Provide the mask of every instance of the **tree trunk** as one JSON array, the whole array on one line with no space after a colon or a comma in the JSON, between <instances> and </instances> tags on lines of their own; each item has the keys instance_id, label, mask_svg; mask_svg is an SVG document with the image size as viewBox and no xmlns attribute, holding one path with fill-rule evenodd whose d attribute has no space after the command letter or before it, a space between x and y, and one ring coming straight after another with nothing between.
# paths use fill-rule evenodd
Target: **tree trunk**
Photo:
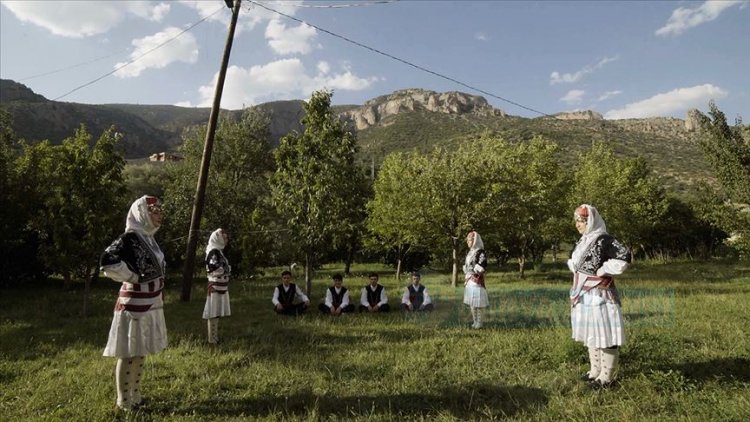
<instances>
[{"instance_id":1,"label":"tree trunk","mask_svg":"<svg viewBox=\"0 0 750 422\"><path fill-rule=\"evenodd\" d=\"M348 250L347 257L345 263L345 267L344 272L346 276L350 276L350 270L354 255L354 248L353 241Z\"/></svg>"},{"instance_id":2,"label":"tree trunk","mask_svg":"<svg viewBox=\"0 0 750 422\"><path fill-rule=\"evenodd\" d=\"M83 317L88 317L88 306L90 290L91 284L97 280L98 280L99 273L100 269L98 263L94 268L93 275L92 273L90 277L86 277L84 293L83 313ZM86 270L86 274L90 273L91 269L90 268Z\"/></svg>"},{"instance_id":3,"label":"tree trunk","mask_svg":"<svg viewBox=\"0 0 750 422\"><path fill-rule=\"evenodd\" d=\"M68 270L63 273L64 283L64 290L71 290L72 288L72 279L71 274Z\"/></svg>"},{"instance_id":4,"label":"tree trunk","mask_svg":"<svg viewBox=\"0 0 750 422\"><path fill-rule=\"evenodd\" d=\"M559 251L559 245L556 243L555 242L552 246L552 261L556 263L557 261L557 255Z\"/></svg>"},{"instance_id":5,"label":"tree trunk","mask_svg":"<svg viewBox=\"0 0 750 422\"><path fill-rule=\"evenodd\" d=\"M457 260L458 252L458 242L457 238L452 238L452 258L453 264L452 271L451 286L455 288L457 284L458 274L458 258Z\"/></svg>"},{"instance_id":6,"label":"tree trunk","mask_svg":"<svg viewBox=\"0 0 750 422\"><path fill-rule=\"evenodd\" d=\"M525 278L525 274L524 270L526 259L525 253L521 253L521 254L518 258L519 265L519 269L521 278Z\"/></svg>"},{"instance_id":7,"label":"tree trunk","mask_svg":"<svg viewBox=\"0 0 750 422\"><path fill-rule=\"evenodd\" d=\"M397 259L397 260L396 279L400 281L401 270L401 266L402 262L400 255Z\"/></svg>"},{"instance_id":8,"label":"tree trunk","mask_svg":"<svg viewBox=\"0 0 750 422\"><path fill-rule=\"evenodd\" d=\"M305 254L305 275L306 289L306 293L308 297L311 295L311 282L312 284L311 275L311 271L310 267L311 263L311 255L308 251Z\"/></svg>"}]
</instances>

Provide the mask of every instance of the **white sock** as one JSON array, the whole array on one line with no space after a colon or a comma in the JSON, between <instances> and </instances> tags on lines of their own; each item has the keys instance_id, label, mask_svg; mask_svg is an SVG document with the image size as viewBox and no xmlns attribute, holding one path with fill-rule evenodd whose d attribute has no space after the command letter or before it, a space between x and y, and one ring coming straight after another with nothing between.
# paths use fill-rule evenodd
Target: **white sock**
<instances>
[{"instance_id":1,"label":"white sock","mask_svg":"<svg viewBox=\"0 0 750 422\"><path fill-rule=\"evenodd\" d=\"M130 377L129 373L131 364L129 358L118 358L116 365L115 372L117 396L116 406L124 410L129 410L132 408L132 404L130 392Z\"/></svg>"},{"instance_id":2,"label":"white sock","mask_svg":"<svg viewBox=\"0 0 750 422\"><path fill-rule=\"evenodd\" d=\"M596 380L602 384L610 383L613 379L617 368L619 353L619 349L601 349L601 371Z\"/></svg>"},{"instance_id":3,"label":"white sock","mask_svg":"<svg viewBox=\"0 0 750 422\"><path fill-rule=\"evenodd\" d=\"M144 369L145 357L134 357L129 360L132 362L129 377L131 401L132 405L136 405L140 404L142 400L141 393L141 379Z\"/></svg>"},{"instance_id":4,"label":"white sock","mask_svg":"<svg viewBox=\"0 0 750 422\"><path fill-rule=\"evenodd\" d=\"M482 318L483 308L476 308L475 312L476 318L475 328L481 328L482 326Z\"/></svg>"},{"instance_id":5,"label":"white sock","mask_svg":"<svg viewBox=\"0 0 750 422\"><path fill-rule=\"evenodd\" d=\"M599 375L601 371L601 357L602 353L600 349L593 347L588 348L590 363L590 370L588 371L588 375L590 379L596 379Z\"/></svg>"},{"instance_id":6,"label":"white sock","mask_svg":"<svg viewBox=\"0 0 750 422\"><path fill-rule=\"evenodd\" d=\"M211 318L207 320L208 332L208 342L211 344L217 344L219 340L218 329L218 324L219 318Z\"/></svg>"}]
</instances>

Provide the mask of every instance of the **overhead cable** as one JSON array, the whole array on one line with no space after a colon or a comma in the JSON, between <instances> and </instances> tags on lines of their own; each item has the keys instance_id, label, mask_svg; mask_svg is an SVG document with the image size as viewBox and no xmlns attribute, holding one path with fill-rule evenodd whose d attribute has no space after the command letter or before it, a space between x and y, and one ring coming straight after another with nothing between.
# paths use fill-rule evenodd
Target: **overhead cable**
<instances>
[{"instance_id":1,"label":"overhead cable","mask_svg":"<svg viewBox=\"0 0 750 422\"><path fill-rule=\"evenodd\" d=\"M320 31L355 45L397 61L422 71L457 84L488 96L516 106L543 116L555 117L549 114L524 105L517 102L489 92L458 80L454 78L429 69L422 66L377 49L366 45L342 35L338 34L279 11L269 7L255 0L250 0L251 3L269 11L276 13L287 18L314 28Z\"/></svg>"},{"instance_id":2,"label":"overhead cable","mask_svg":"<svg viewBox=\"0 0 750 422\"><path fill-rule=\"evenodd\" d=\"M77 87L53 99L55 101L65 97L83 88L91 85L106 77L115 73L125 67L139 60L145 56L169 43L208 19L224 9L223 5L215 11L189 26L177 34L127 62L117 67L113 70L95 79Z\"/></svg>"}]
</instances>

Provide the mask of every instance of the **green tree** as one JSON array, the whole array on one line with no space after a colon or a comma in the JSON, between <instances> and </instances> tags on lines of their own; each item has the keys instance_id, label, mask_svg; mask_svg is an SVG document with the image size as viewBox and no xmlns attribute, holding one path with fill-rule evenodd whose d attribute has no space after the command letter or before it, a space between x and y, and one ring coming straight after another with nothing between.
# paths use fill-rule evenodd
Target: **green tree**
<instances>
[{"instance_id":1,"label":"green tree","mask_svg":"<svg viewBox=\"0 0 750 422\"><path fill-rule=\"evenodd\" d=\"M488 139L487 142L495 142L500 150L487 165L486 177L489 187L488 194L481 200L479 212L486 227L485 231L492 238L498 239L517 260L522 278L526 262L530 259L536 263L540 263L544 253L557 243L564 232L563 223L566 214L566 198L569 186L569 178L559 165L557 159L558 146L555 144L538 137L529 141L510 145L499 139Z\"/></svg>"},{"instance_id":2,"label":"green tree","mask_svg":"<svg viewBox=\"0 0 750 422\"><path fill-rule=\"evenodd\" d=\"M452 270L451 283L455 288L458 277L459 259L458 254L468 231L472 229L480 229L486 220L478 204L488 195L487 170L495 156L502 154L504 143L492 139L464 142L454 153L438 147L427 156L419 182L422 193L419 206L422 211L421 221L430 223L421 225L418 243L429 246L433 250L445 250L446 245L450 245Z\"/></svg>"},{"instance_id":3,"label":"green tree","mask_svg":"<svg viewBox=\"0 0 750 422\"><path fill-rule=\"evenodd\" d=\"M97 264L99 255L107 244L122 227L125 187L122 175L124 160L115 149L118 140L113 127L104 132L94 145L90 147L91 136L82 124L73 137L65 139L60 146L52 146L47 142L25 147L18 166L19 174L24 183L22 190L29 201L38 207L30 213L29 226L35 231L41 240L39 252L47 266L64 277L66 289L71 286L73 275L89 280Z\"/></svg>"},{"instance_id":4,"label":"green tree","mask_svg":"<svg viewBox=\"0 0 750 422\"><path fill-rule=\"evenodd\" d=\"M252 273L258 261L248 259L251 253L243 249L257 246L258 233L264 230L257 216L264 200L269 196L268 177L273 169L273 161L270 151L270 118L261 110L254 107L246 110L238 121L224 117L218 122L206 191L205 210L201 226L209 233L220 227L228 231L232 239L227 250L235 272ZM183 144L179 150L184 159L178 162L171 162L166 165L167 179L164 196L165 210L168 220L163 235L169 240L166 252L174 263L183 259L190 222L196 179L199 170L206 127L193 127L186 131ZM204 249L200 247L196 250L200 258L195 261L202 267ZM203 242L207 242L208 234Z\"/></svg>"},{"instance_id":5,"label":"green tree","mask_svg":"<svg viewBox=\"0 0 750 422\"><path fill-rule=\"evenodd\" d=\"M305 128L303 133L291 133L282 138L274 154L277 168L271 180L273 201L278 211L292 231L291 235L305 257L305 278L307 293L311 291L311 270L322 253L328 250L335 239L341 238L350 215L348 209L357 205L351 198L351 193L356 191L359 181L352 176L359 171L356 164L357 143L356 138L337 117L331 108L331 92L317 90L303 106L306 114L302 121Z\"/></svg>"},{"instance_id":6,"label":"green tree","mask_svg":"<svg viewBox=\"0 0 750 422\"><path fill-rule=\"evenodd\" d=\"M162 198L164 194L165 186L168 180L167 173L167 169L164 162L149 162L138 164L126 164L124 171L124 176L126 183L129 198L138 198L144 195L156 196Z\"/></svg>"},{"instance_id":7,"label":"green tree","mask_svg":"<svg viewBox=\"0 0 750 422\"><path fill-rule=\"evenodd\" d=\"M42 266L36 262L36 252L37 240L30 231L26 230L29 216L28 212L34 208L27 198L21 192L22 181L17 174L16 167L17 155L16 151L19 146L19 141L12 127L10 114L0 108L0 234L0 265L3 269L0 273L0 285L13 281L31 277L42 272Z\"/></svg>"},{"instance_id":8,"label":"green tree","mask_svg":"<svg viewBox=\"0 0 750 422\"><path fill-rule=\"evenodd\" d=\"M609 232L614 234L635 252L639 249L646 249L655 228L663 218L667 210L668 202L664 190L644 160L640 158L621 159L614 156L612 149L604 143L595 143L589 152L580 156L575 171L569 205L570 213L578 205L585 203L595 206L604 218Z\"/></svg>"},{"instance_id":9,"label":"green tree","mask_svg":"<svg viewBox=\"0 0 750 422\"><path fill-rule=\"evenodd\" d=\"M725 208L721 214L720 225L728 232L732 234L730 241L743 255L750 255L750 129L744 126L739 118L735 126L730 126L727 122L726 117L713 102L710 102L708 116L700 114L701 131L700 144L705 154L722 186L724 192L717 195L726 197Z\"/></svg>"},{"instance_id":10,"label":"green tree","mask_svg":"<svg viewBox=\"0 0 750 422\"><path fill-rule=\"evenodd\" d=\"M422 208L427 198L423 197L425 190L421 185L426 167L426 161L424 157L417 154L411 156L399 153L394 153L385 157L374 185L374 196L367 205L369 216L367 222L367 226L371 234L369 243L378 248L392 250L396 256L396 277L400 278L403 260L412 247L416 245L425 224Z\"/></svg>"}]
</instances>

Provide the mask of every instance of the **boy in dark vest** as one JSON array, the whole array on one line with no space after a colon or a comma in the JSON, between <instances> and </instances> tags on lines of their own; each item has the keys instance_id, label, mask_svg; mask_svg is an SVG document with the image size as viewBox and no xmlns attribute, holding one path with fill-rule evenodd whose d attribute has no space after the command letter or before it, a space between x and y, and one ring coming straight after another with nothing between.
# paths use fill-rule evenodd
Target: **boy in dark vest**
<instances>
[{"instance_id":1,"label":"boy in dark vest","mask_svg":"<svg viewBox=\"0 0 750 422\"><path fill-rule=\"evenodd\" d=\"M304 312L308 307L310 302L308 298L297 285L291 282L292 275L290 271L284 271L282 274L282 283L275 288L272 299L275 312L279 314L290 315L298 315ZM302 303L294 303L295 297L299 297Z\"/></svg>"},{"instance_id":2,"label":"boy in dark vest","mask_svg":"<svg viewBox=\"0 0 750 422\"><path fill-rule=\"evenodd\" d=\"M343 278L341 274L334 274L332 277L333 285L326 290L326 294L325 303L319 304L319 309L322 313L337 316L343 313L352 312L354 311L354 305L350 304L349 292L347 288L343 286Z\"/></svg>"},{"instance_id":3,"label":"boy in dark vest","mask_svg":"<svg viewBox=\"0 0 750 422\"><path fill-rule=\"evenodd\" d=\"M388 299L384 287L378 283L379 277L377 273L371 273L369 276L369 285L363 288L361 294L361 303L359 307L359 312L367 311L372 313L381 312L389 312L390 308L388 304Z\"/></svg>"},{"instance_id":4,"label":"boy in dark vest","mask_svg":"<svg viewBox=\"0 0 750 422\"><path fill-rule=\"evenodd\" d=\"M421 284L421 277L420 273L416 271L412 273L412 283L406 288L402 297L401 309L406 312L432 311L434 306L425 286Z\"/></svg>"}]
</instances>

